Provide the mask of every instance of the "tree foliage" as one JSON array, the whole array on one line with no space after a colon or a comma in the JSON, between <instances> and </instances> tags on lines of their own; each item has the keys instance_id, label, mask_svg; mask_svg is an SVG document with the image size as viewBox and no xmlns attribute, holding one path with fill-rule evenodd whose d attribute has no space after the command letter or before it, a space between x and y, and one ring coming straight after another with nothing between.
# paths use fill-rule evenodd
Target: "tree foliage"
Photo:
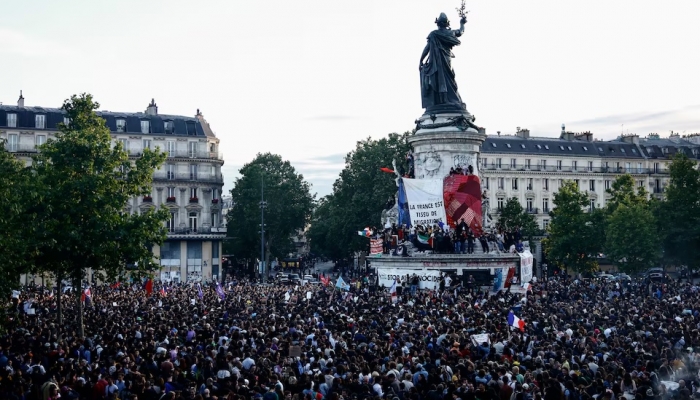
<instances>
[{"instance_id":1,"label":"tree foliage","mask_svg":"<svg viewBox=\"0 0 700 400\"><path fill-rule=\"evenodd\" d=\"M621 270L628 273L637 273L654 266L660 257L660 243L655 218L643 187L638 187L635 191L635 182L628 173L619 177L612 183L611 187L607 192L612 196L605 207L605 238L604 251L608 259Z\"/></svg>"},{"instance_id":2,"label":"tree foliage","mask_svg":"<svg viewBox=\"0 0 700 400\"><path fill-rule=\"evenodd\" d=\"M658 212L657 216L661 233L665 261L676 266L687 266L692 269L700 269L700 172L695 161L689 159L686 155L678 153L670 165L670 181L665 193L665 200L661 202L657 208Z\"/></svg>"},{"instance_id":3,"label":"tree foliage","mask_svg":"<svg viewBox=\"0 0 700 400\"><path fill-rule=\"evenodd\" d=\"M529 239L540 231L534 215L527 212L522 206L517 198L513 197L513 198L508 199L504 207L500 212L497 223L497 227L501 229L510 230L519 228L523 237Z\"/></svg>"},{"instance_id":4,"label":"tree foliage","mask_svg":"<svg viewBox=\"0 0 700 400\"><path fill-rule=\"evenodd\" d=\"M570 268L579 273L596 270L597 266L597 257L602 248L604 239L603 228L603 213L599 209L584 211L589 205L588 195L579 191L577 184L573 181L564 181L564 184L554 196L554 209L550 211L551 221L548 227L548 237L545 243L547 253L550 260L561 268Z\"/></svg>"},{"instance_id":5,"label":"tree foliage","mask_svg":"<svg viewBox=\"0 0 700 400\"><path fill-rule=\"evenodd\" d=\"M37 196L38 192L32 182L32 176L28 168L3 148L0 148L0 199L0 231L4 233L0 239L0 254L2 254L2 262L0 266L0 296L5 299L9 298L11 292L20 280L21 274L34 271L33 255L34 257L33 234L35 213L34 208L37 204Z\"/></svg>"},{"instance_id":6,"label":"tree foliage","mask_svg":"<svg viewBox=\"0 0 700 400\"><path fill-rule=\"evenodd\" d=\"M228 235L233 238L227 251L231 252L238 258L253 260L260 257L261 189L264 189L264 198L267 203L265 214L266 259L270 257L286 257L288 253L295 252L292 236L306 227L309 222L316 197L310 193L310 185L300 173L299 175L289 161L284 160L278 155L266 153L259 154L250 162L244 165L239 171L241 176L237 178L231 191L233 206L227 215L228 221Z\"/></svg>"},{"instance_id":7,"label":"tree foliage","mask_svg":"<svg viewBox=\"0 0 700 400\"><path fill-rule=\"evenodd\" d=\"M163 152L145 149L141 157L132 162L120 144L114 146L104 120L95 113L99 106L88 93L65 100L63 108L70 123L61 126L55 140L50 140L42 146L32 165L34 183L40 191L41 195L36 213L35 249L37 266L43 271L71 279L76 287L80 287L88 268L98 272L101 276L113 279L124 274L127 263L136 263L138 269L129 272L137 275L146 273L156 266L153 259L152 246L164 242L166 231L163 223L168 217L167 211L154 209L126 210L128 202L135 197L150 194L153 171L166 160ZM80 313L80 333L84 332ZM81 310L82 305L78 295L78 303Z\"/></svg>"},{"instance_id":8,"label":"tree foliage","mask_svg":"<svg viewBox=\"0 0 700 400\"><path fill-rule=\"evenodd\" d=\"M333 193L325 197L320 203L314 214L309 234L313 252L335 259L350 257L354 252L367 250L368 244L367 239L357 235L357 231L369 226L380 225L382 211L389 198L396 195L397 191L394 175L380 171L380 167L390 167L394 160L404 168L405 157L410 148L407 142L408 132L401 134L393 133L382 139L374 140L370 138L357 142L356 148L345 156L345 166L333 187Z\"/></svg>"},{"instance_id":9,"label":"tree foliage","mask_svg":"<svg viewBox=\"0 0 700 400\"><path fill-rule=\"evenodd\" d=\"M633 203L631 204L620 204L614 212L608 216L607 220L605 253L608 259L618 266L621 271L629 273L641 272L654 266L659 259L661 247L658 238L654 216L646 203Z\"/></svg>"}]
</instances>

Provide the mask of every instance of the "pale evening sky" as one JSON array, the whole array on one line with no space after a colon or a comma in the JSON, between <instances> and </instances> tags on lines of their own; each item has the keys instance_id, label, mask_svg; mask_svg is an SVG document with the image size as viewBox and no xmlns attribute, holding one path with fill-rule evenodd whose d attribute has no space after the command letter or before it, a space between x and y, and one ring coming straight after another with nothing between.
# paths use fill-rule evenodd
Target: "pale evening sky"
<instances>
[{"instance_id":1,"label":"pale evening sky","mask_svg":"<svg viewBox=\"0 0 700 400\"><path fill-rule=\"evenodd\" d=\"M91 92L107 111L144 111L151 98L155 98L161 113L193 115L199 107L220 139L225 161L226 190L230 189L238 169L260 152L274 152L291 161L321 195L328 194L343 165L343 156L353 149L357 140L410 130L421 113L418 72L419 57L438 14L446 11L456 29L458 0L385 0L207 1L153 0L73 1L29 0L0 3L0 102L13 105L22 89L28 105L56 107L73 93ZM610 139L624 133L700 132L700 35L697 30L700 2L694 0L660 1L480 1L468 1L469 22L453 63L462 98L488 134L513 133L517 127L529 128L534 135L557 136L562 122L572 131L591 130L597 138Z\"/></svg>"}]
</instances>

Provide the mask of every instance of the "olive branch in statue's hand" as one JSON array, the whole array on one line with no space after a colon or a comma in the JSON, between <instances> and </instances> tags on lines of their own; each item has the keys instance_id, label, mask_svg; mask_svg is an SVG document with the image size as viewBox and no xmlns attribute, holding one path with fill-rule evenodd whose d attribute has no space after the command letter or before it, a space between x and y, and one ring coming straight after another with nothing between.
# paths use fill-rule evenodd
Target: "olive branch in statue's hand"
<instances>
[{"instance_id":1,"label":"olive branch in statue's hand","mask_svg":"<svg viewBox=\"0 0 700 400\"><path fill-rule=\"evenodd\" d=\"M460 20L461 23L466 23L467 21L467 14L470 12L466 10L465 0L462 0L460 8L456 8L456 9L461 19Z\"/></svg>"}]
</instances>

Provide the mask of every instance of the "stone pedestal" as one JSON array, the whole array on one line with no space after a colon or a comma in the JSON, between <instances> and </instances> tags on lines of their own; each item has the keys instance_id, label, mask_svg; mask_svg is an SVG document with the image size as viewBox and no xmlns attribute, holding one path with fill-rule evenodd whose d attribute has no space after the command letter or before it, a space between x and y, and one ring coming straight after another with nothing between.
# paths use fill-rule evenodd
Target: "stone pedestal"
<instances>
[{"instance_id":1,"label":"stone pedestal","mask_svg":"<svg viewBox=\"0 0 700 400\"><path fill-rule=\"evenodd\" d=\"M470 164L474 170L474 174L478 176L478 158L481 146L486 138L485 129L477 128L471 121L471 116L467 111L451 113L431 114L426 113L420 119L416 121L418 130L415 134L408 139L409 143L413 148L415 175L415 179L425 179L442 178L449 175L450 169L459 167L466 169Z\"/></svg>"}]
</instances>

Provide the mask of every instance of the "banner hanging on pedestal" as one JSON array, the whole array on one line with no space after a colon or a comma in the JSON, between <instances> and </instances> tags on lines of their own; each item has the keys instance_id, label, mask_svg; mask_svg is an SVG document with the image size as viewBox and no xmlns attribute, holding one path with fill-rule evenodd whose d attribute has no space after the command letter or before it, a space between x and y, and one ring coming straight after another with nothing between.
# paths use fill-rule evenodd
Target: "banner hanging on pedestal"
<instances>
[{"instance_id":1,"label":"banner hanging on pedestal","mask_svg":"<svg viewBox=\"0 0 700 400\"><path fill-rule=\"evenodd\" d=\"M472 231L477 236L481 235L483 228L482 223L481 192L480 181L477 175L465 175L457 174L444 177L444 201L448 225L454 227L463 221Z\"/></svg>"},{"instance_id":2,"label":"banner hanging on pedestal","mask_svg":"<svg viewBox=\"0 0 700 400\"><path fill-rule=\"evenodd\" d=\"M447 224L443 197L443 179L412 179L404 178L403 183L408 203L411 224L414 226L422 225Z\"/></svg>"}]
</instances>

